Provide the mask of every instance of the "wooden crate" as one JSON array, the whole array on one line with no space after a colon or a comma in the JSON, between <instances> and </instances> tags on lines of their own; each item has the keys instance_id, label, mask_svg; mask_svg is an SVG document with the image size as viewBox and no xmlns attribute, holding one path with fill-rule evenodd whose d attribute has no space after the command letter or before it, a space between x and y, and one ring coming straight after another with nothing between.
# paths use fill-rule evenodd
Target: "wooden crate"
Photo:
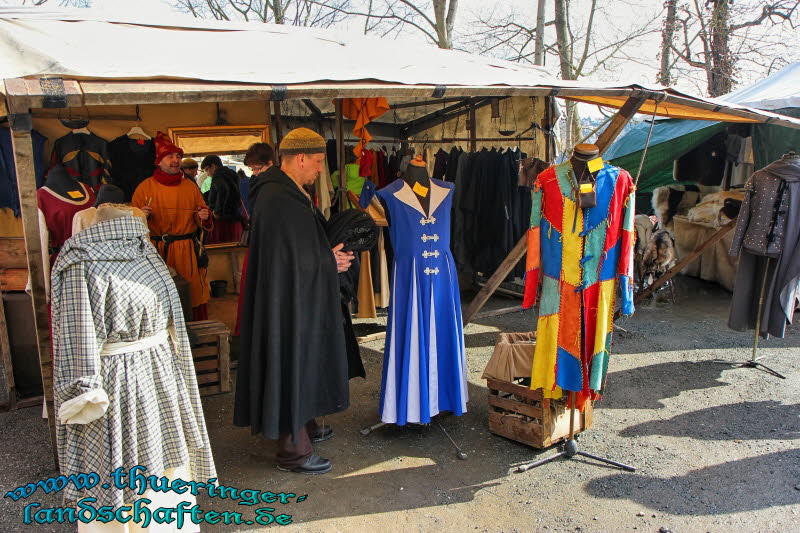
<instances>
[{"instance_id":1,"label":"wooden crate","mask_svg":"<svg viewBox=\"0 0 800 533\"><path fill-rule=\"evenodd\" d=\"M487 385L489 389L488 406L489 429L492 433L538 448L546 448L569 437L569 411L566 407L566 398L559 400L544 399L541 389L532 390L520 384L488 378ZM588 402L584 413L575 411L575 434L590 427L592 420L592 406Z\"/></svg>"},{"instance_id":2,"label":"wooden crate","mask_svg":"<svg viewBox=\"0 0 800 533\"><path fill-rule=\"evenodd\" d=\"M226 325L217 321L208 320L204 321L186 322L189 334L200 395L208 395L231 392L230 367L230 330Z\"/></svg>"}]
</instances>

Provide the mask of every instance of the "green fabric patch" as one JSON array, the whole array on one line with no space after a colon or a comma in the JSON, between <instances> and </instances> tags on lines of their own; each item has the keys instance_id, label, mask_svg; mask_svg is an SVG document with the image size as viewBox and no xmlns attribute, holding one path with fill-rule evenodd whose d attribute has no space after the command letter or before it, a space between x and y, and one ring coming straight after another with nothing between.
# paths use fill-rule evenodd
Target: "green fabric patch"
<instances>
[{"instance_id":1,"label":"green fabric patch","mask_svg":"<svg viewBox=\"0 0 800 533\"><path fill-rule=\"evenodd\" d=\"M605 350L593 356L590 373L589 384L589 388L596 391L602 390L608 368L609 352Z\"/></svg>"},{"instance_id":2,"label":"green fabric patch","mask_svg":"<svg viewBox=\"0 0 800 533\"><path fill-rule=\"evenodd\" d=\"M602 258L606 237L608 225L608 221L606 219L586 236L584 242L584 259L588 258L583 266L583 277L584 287L588 287L598 282L600 274L600 263Z\"/></svg>"},{"instance_id":3,"label":"green fabric patch","mask_svg":"<svg viewBox=\"0 0 800 533\"><path fill-rule=\"evenodd\" d=\"M560 310L560 280L544 275L542 280L542 284L540 304L539 316L544 316L558 314Z\"/></svg>"}]
</instances>

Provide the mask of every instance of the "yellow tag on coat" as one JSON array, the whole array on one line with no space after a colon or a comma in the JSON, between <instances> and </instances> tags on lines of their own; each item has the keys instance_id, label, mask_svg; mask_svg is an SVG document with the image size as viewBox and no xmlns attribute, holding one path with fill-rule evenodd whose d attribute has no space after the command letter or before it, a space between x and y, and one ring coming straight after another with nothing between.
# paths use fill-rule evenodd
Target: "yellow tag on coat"
<instances>
[{"instance_id":1,"label":"yellow tag on coat","mask_svg":"<svg viewBox=\"0 0 800 533\"><path fill-rule=\"evenodd\" d=\"M84 197L84 195L82 192L78 191L68 191L69 196L74 199L79 199Z\"/></svg>"},{"instance_id":2,"label":"yellow tag on coat","mask_svg":"<svg viewBox=\"0 0 800 533\"><path fill-rule=\"evenodd\" d=\"M427 195L429 189L426 187L418 183L415 183L413 190L416 194L423 197Z\"/></svg>"},{"instance_id":3,"label":"yellow tag on coat","mask_svg":"<svg viewBox=\"0 0 800 533\"><path fill-rule=\"evenodd\" d=\"M593 184L591 183L581 183L580 186L580 193L589 193L593 191Z\"/></svg>"},{"instance_id":4,"label":"yellow tag on coat","mask_svg":"<svg viewBox=\"0 0 800 533\"><path fill-rule=\"evenodd\" d=\"M604 163L601 157L596 158L591 160L587 162L587 166L588 170L592 173L596 172L600 170L604 167Z\"/></svg>"}]
</instances>

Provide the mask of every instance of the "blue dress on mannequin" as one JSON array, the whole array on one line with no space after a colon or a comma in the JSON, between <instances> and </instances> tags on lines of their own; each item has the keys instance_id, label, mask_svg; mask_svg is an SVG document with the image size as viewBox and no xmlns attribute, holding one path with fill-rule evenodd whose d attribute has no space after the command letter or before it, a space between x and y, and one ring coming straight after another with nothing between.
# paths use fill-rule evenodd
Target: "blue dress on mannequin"
<instances>
[{"instance_id":1,"label":"blue dress on mannequin","mask_svg":"<svg viewBox=\"0 0 800 533\"><path fill-rule=\"evenodd\" d=\"M426 213L412 189L403 179L398 179L377 192L388 208L390 219L390 236L394 252L394 261L391 280L391 294L384 357L380 410L382 422L400 425L411 423L427 424L439 411L450 411L458 416L466 412L467 394L466 365L460 299L456 267L450 248L450 216L454 184L430 179L430 216Z\"/></svg>"}]
</instances>

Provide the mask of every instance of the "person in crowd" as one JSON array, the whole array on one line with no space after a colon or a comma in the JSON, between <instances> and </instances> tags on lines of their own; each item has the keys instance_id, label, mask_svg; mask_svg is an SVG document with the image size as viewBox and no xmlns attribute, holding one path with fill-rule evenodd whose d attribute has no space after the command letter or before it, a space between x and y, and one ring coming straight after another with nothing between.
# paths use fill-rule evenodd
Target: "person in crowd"
<instances>
[{"instance_id":1,"label":"person in crowd","mask_svg":"<svg viewBox=\"0 0 800 533\"><path fill-rule=\"evenodd\" d=\"M197 161L192 158L188 157L181 160L181 170L186 178L196 181L198 176L199 171L199 167Z\"/></svg>"},{"instance_id":2,"label":"person in crowd","mask_svg":"<svg viewBox=\"0 0 800 533\"><path fill-rule=\"evenodd\" d=\"M316 181L325 159L326 143L320 135L306 128L299 128L287 133L280 145L281 165L269 167L254 178L250 193L252 216L240 340L240 353L234 409L234 423L239 426L249 426L254 434L277 440L276 466L281 470L307 474L323 474L331 470L331 462L313 453L312 443L333 437L333 428L316 422L315 418L345 410L349 406L348 363L340 304L338 273L348 269L353 259L352 252L343 253L341 242L332 247L327 238L324 219L303 187Z\"/></svg>"},{"instance_id":3,"label":"person in crowd","mask_svg":"<svg viewBox=\"0 0 800 533\"><path fill-rule=\"evenodd\" d=\"M201 171L207 176L200 184L201 194L206 195L211 188L212 178L217 169L223 166L221 159L218 155L209 155L204 158L200 166Z\"/></svg>"},{"instance_id":4,"label":"person in crowd","mask_svg":"<svg viewBox=\"0 0 800 533\"><path fill-rule=\"evenodd\" d=\"M207 308L210 292L207 276L207 257L201 245L200 231L214 229L211 214L197 186L184 177L181 168L182 149L173 144L168 135L158 131L155 139L156 155L154 175L140 183L133 194L131 205L142 210L147 217L151 240L168 266L176 270L190 285L193 320L204 320L208 318Z\"/></svg>"}]
</instances>

